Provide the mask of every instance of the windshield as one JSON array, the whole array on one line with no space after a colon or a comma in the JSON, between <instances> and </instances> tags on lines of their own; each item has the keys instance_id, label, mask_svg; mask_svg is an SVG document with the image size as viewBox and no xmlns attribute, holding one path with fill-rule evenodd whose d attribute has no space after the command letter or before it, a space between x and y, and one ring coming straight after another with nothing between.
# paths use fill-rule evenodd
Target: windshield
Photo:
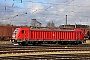
<instances>
[{"instance_id":1,"label":"windshield","mask_svg":"<svg viewBox=\"0 0 90 60\"><path fill-rule=\"evenodd\" d=\"M18 31L18 29L14 29L16 30L12 33L16 34Z\"/></svg>"}]
</instances>

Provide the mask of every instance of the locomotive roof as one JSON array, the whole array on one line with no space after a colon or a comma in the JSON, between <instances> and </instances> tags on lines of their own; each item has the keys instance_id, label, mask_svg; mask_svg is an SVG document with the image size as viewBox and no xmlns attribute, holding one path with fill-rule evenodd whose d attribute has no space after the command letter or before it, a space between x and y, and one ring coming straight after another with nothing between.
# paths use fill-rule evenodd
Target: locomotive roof
<instances>
[{"instance_id":1,"label":"locomotive roof","mask_svg":"<svg viewBox=\"0 0 90 60\"><path fill-rule=\"evenodd\" d=\"M71 29L73 30L65 29L31 29L29 30L41 31L81 31L81 29ZM20 28L23 29L28 29L26 28ZM17 29L19 29L18 27Z\"/></svg>"},{"instance_id":2,"label":"locomotive roof","mask_svg":"<svg viewBox=\"0 0 90 60\"><path fill-rule=\"evenodd\" d=\"M72 30L62 29L29 29L31 30L35 30L40 31L38 30L43 31L74 31L76 30Z\"/></svg>"}]
</instances>

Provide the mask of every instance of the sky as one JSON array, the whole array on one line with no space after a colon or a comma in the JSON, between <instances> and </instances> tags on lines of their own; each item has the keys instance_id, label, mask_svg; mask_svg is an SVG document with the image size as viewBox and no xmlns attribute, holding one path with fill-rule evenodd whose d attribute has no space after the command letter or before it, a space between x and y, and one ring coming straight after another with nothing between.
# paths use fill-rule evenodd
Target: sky
<instances>
[{"instance_id":1,"label":"sky","mask_svg":"<svg viewBox=\"0 0 90 60\"><path fill-rule=\"evenodd\" d=\"M37 19L37 22L38 20L41 24L42 22L42 26L46 26L47 22L52 22L52 20L55 24L57 26L66 24L66 14L67 16L67 24L75 25L74 24L90 25L90 2L89 4L90 0L21 0L23 1L19 0L0 0L0 23L6 24L19 25L27 25L29 26L31 22L31 19Z\"/></svg>"}]
</instances>

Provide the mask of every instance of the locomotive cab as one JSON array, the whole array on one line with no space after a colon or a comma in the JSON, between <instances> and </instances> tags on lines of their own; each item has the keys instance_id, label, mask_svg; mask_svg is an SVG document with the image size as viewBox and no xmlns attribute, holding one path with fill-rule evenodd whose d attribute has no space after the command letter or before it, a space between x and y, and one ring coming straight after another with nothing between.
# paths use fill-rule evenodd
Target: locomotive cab
<instances>
[{"instance_id":1,"label":"locomotive cab","mask_svg":"<svg viewBox=\"0 0 90 60\"><path fill-rule=\"evenodd\" d=\"M16 28L13 33L12 36L13 37L9 40L13 43L15 43L15 41L17 38L17 34L19 30L19 28Z\"/></svg>"},{"instance_id":2,"label":"locomotive cab","mask_svg":"<svg viewBox=\"0 0 90 60\"><path fill-rule=\"evenodd\" d=\"M28 28L16 28L13 33L12 35L12 39L10 40L12 43L16 43L21 42L27 40L28 40Z\"/></svg>"}]
</instances>

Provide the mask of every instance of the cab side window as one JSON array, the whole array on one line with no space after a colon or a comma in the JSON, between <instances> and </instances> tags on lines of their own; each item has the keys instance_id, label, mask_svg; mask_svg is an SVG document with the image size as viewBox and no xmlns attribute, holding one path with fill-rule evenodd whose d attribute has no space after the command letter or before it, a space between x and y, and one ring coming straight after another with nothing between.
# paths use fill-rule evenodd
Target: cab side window
<instances>
[{"instance_id":1,"label":"cab side window","mask_svg":"<svg viewBox=\"0 0 90 60\"><path fill-rule=\"evenodd\" d=\"M24 34L24 30L22 30L22 34Z\"/></svg>"}]
</instances>

